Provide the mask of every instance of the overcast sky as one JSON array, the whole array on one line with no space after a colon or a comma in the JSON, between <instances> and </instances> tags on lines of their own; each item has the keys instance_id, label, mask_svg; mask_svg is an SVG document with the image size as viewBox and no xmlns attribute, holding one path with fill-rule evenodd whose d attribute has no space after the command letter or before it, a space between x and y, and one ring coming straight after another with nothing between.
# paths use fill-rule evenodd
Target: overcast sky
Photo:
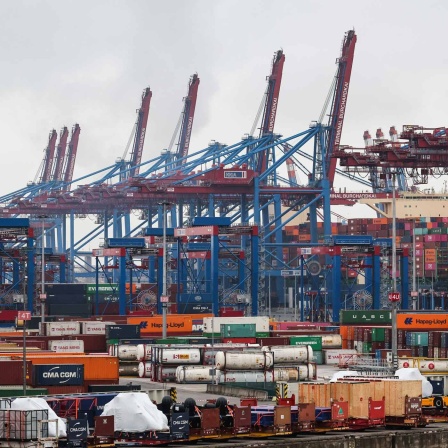
<instances>
[{"instance_id":1,"label":"overcast sky","mask_svg":"<svg viewBox=\"0 0 448 448\"><path fill-rule=\"evenodd\" d=\"M148 129L143 156L144 160L157 156L169 144L180 114L190 75L197 72L201 80L189 153L206 147L211 139L232 144L250 131L264 91L274 52L282 47L286 57L275 131L287 136L307 129L310 122L318 118L334 75L344 33L354 28L358 37L342 140L343 144L363 147L362 133L368 128L373 135L377 127L382 127L386 134L391 125L416 124L433 127L446 125L446 104L448 72L447 31L448 2L442 0L354 1L268 0L2 0L0 4L0 121L1 125L0 142L3 159L1 196L24 186L37 174L51 130L79 123L82 128L74 177L111 165L124 151L135 121L143 89L149 85L153 92ZM345 180L336 180L336 186L344 186Z\"/></svg>"}]
</instances>

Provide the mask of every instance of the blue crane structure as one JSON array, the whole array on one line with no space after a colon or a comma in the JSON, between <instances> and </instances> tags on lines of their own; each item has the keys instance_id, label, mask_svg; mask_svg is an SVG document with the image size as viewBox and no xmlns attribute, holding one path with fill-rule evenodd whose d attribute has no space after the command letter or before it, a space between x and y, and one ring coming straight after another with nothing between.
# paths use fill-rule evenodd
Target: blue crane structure
<instances>
[{"instance_id":1,"label":"blue crane structure","mask_svg":"<svg viewBox=\"0 0 448 448\"><path fill-rule=\"evenodd\" d=\"M340 307L340 270L343 244L354 245L349 240L335 245L331 232L330 203L335 174L340 173L353 178L336 167L347 101L356 40L354 30L345 34L336 74L328 123L315 122L307 129L287 137L274 133L274 128L285 56L281 50L275 53L268 82L259 137L247 135L240 141L229 146L213 140L207 147L193 153L189 149L199 79L196 74L190 79L188 95L185 99L180 138L175 154L168 150L149 160L140 162L144 134L136 135L130 164L121 161L70 182L39 189L32 195L12 200L10 195L0 198L5 206L0 209L0 217L23 215L61 217L62 234L67 234L60 247L70 261L68 280L73 281L75 277L75 266L84 267L86 276L98 275L80 262L80 257L89 252L85 249L100 237L104 239L105 247L96 251L94 257L103 259L102 265L111 268L120 282L120 313L125 311L124 285L127 265L136 257L146 257L146 261L139 266L150 283L159 283L164 266L160 266L160 230L164 223L163 204L169 204L170 256L175 267L170 271L170 280L177 285L178 295L210 297L211 308L215 313L221 305L228 303L229 291L249 296L250 313L257 314L261 306L266 306L268 279L275 282L277 291L285 291L279 302L286 304L286 277L293 270L295 275L300 271L302 315L306 307L330 304L332 320L338 320ZM311 243L284 243L282 230L297 217L308 212L311 224ZM94 228L77 240L75 236L75 219L81 215L103 217ZM306 173L307 185L301 185L286 174L292 162ZM370 276L375 305L378 300L375 270L378 266L379 254L373 250ZM122 218L143 210L143 220L135 224L128 220L123 229ZM318 235L317 218L320 207L323 215L323 235ZM148 88L141 99L147 114L151 95ZM319 285L322 269L325 273L326 292L322 294ZM120 240L124 251L107 245L113 239ZM133 237L145 237L143 247L135 247ZM311 276L309 297L305 297L305 279ZM137 128L144 132L144 113L139 116ZM284 260L283 253L285 249L296 251L294 256ZM194 224L195 218L211 219L207 225ZM218 225L214 220L227 217L230 225ZM357 241L359 247L372 242ZM324 265L316 260L324 256ZM312 146L311 155L304 149ZM188 239L181 231L186 228ZM34 306L30 297L29 309Z\"/></svg>"}]
</instances>

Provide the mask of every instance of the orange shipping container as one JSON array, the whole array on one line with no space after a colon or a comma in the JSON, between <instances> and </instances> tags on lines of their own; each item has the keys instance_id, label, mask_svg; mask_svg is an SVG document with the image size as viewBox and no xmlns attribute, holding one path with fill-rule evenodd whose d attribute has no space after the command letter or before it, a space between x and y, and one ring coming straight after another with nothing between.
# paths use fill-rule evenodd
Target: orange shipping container
<instances>
[{"instance_id":1,"label":"orange shipping container","mask_svg":"<svg viewBox=\"0 0 448 448\"><path fill-rule=\"evenodd\" d=\"M154 334L162 335L163 316L147 317L136 317L130 317L127 319L127 323L133 325L140 325L141 335L156 335ZM192 319L190 315L175 314L177 315L167 315L167 335L175 333L191 333L193 328L192 325Z\"/></svg>"},{"instance_id":2,"label":"orange shipping container","mask_svg":"<svg viewBox=\"0 0 448 448\"><path fill-rule=\"evenodd\" d=\"M119 365L118 358L110 355L87 355L81 354L77 355L73 353L67 355L59 353L53 355L32 353L33 354L27 354L26 358L31 361L33 365L40 364L84 364L84 378L86 382L90 380L112 380L114 381L119 379ZM22 356L15 355L15 357L24 359Z\"/></svg>"},{"instance_id":3,"label":"orange shipping container","mask_svg":"<svg viewBox=\"0 0 448 448\"><path fill-rule=\"evenodd\" d=\"M425 263L436 263L437 261L436 256L430 255L425 255Z\"/></svg>"},{"instance_id":4,"label":"orange shipping container","mask_svg":"<svg viewBox=\"0 0 448 448\"><path fill-rule=\"evenodd\" d=\"M339 330L340 336L341 334L342 339L348 339L348 326L344 325L341 325Z\"/></svg>"},{"instance_id":5,"label":"orange shipping container","mask_svg":"<svg viewBox=\"0 0 448 448\"><path fill-rule=\"evenodd\" d=\"M438 250L434 249L425 249L425 256L432 256L436 257L437 253L436 251Z\"/></svg>"},{"instance_id":6,"label":"orange shipping container","mask_svg":"<svg viewBox=\"0 0 448 448\"><path fill-rule=\"evenodd\" d=\"M417 329L436 330L446 330L448 323L448 314L443 313L437 314L409 313L399 313L397 316L397 328L400 329L411 330L413 331Z\"/></svg>"}]
</instances>

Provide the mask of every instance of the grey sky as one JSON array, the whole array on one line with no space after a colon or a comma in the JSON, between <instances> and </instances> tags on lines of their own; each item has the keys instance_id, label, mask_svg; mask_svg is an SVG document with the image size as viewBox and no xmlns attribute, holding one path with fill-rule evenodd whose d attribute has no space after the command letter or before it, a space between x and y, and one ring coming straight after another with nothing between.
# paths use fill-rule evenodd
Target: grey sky
<instances>
[{"instance_id":1,"label":"grey sky","mask_svg":"<svg viewBox=\"0 0 448 448\"><path fill-rule=\"evenodd\" d=\"M22 187L35 176L42 159L50 130L79 123L81 131L75 177L112 164L123 152L132 130L143 89L149 85L153 92L147 136L143 155L144 161L155 156L168 145L180 114L190 75L197 72L201 80L190 152L203 148L213 139L230 144L238 141L243 134L249 132L262 97L274 52L282 47L286 56L275 131L288 136L305 129L319 115L336 68L335 60L339 55L344 32L354 27L358 36L342 143L361 147L363 130L381 127L387 133L390 125L416 124L433 127L446 125L445 108L448 69L446 44L448 3L441 0L355 1L265 0L173 0L169 1L135 0L3 0L0 4L0 121L1 125L0 142L4 162L0 195Z\"/></svg>"}]
</instances>

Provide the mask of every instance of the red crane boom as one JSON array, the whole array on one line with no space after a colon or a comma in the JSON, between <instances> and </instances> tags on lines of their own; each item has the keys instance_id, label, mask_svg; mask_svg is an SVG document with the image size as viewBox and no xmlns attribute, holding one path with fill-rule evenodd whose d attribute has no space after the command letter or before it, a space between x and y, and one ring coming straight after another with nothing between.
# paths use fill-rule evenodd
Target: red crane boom
<instances>
[{"instance_id":1,"label":"red crane boom","mask_svg":"<svg viewBox=\"0 0 448 448\"><path fill-rule=\"evenodd\" d=\"M333 185L336 169L336 158L332 157L334 151L339 149L346 108L355 49L357 37L353 29L345 34L340 58L337 60L338 66L338 71L336 80L336 84L333 96L331 111L328 125L329 127L327 142L327 148L325 161L327 177L330 182L330 186Z\"/></svg>"},{"instance_id":2,"label":"red crane boom","mask_svg":"<svg viewBox=\"0 0 448 448\"><path fill-rule=\"evenodd\" d=\"M184 99L183 119L178 144L177 154L179 158L187 157L189 148L193 124L198 91L200 80L197 74L193 74L190 78L188 91L188 95ZM181 164L185 163L184 159Z\"/></svg>"},{"instance_id":3,"label":"red crane boom","mask_svg":"<svg viewBox=\"0 0 448 448\"><path fill-rule=\"evenodd\" d=\"M78 145L79 140L80 128L79 124L75 124L72 129L70 141L68 145L67 160L63 181L64 180L65 185L64 188L65 191L70 190L70 184L73 179L73 175L76 158Z\"/></svg>"},{"instance_id":4,"label":"red crane boom","mask_svg":"<svg viewBox=\"0 0 448 448\"><path fill-rule=\"evenodd\" d=\"M152 96L152 92L149 87L143 91L142 98L141 106L138 112L137 124L133 147L130 158L130 167L131 165L130 177L138 176L140 167L139 169L138 164L139 166L142 160L142 156L145 139L147 125L149 114L150 104Z\"/></svg>"},{"instance_id":5,"label":"red crane boom","mask_svg":"<svg viewBox=\"0 0 448 448\"><path fill-rule=\"evenodd\" d=\"M50 132L48 145L46 151L44 165L41 178L39 183L44 183L50 180L54 159L55 150L57 137L57 133L54 129Z\"/></svg>"},{"instance_id":6,"label":"red crane boom","mask_svg":"<svg viewBox=\"0 0 448 448\"><path fill-rule=\"evenodd\" d=\"M67 127L65 127L60 131L60 136L59 143L57 147L55 167L53 175L53 180L58 181L62 180L63 165L64 165L66 149L68 136L69 133Z\"/></svg>"},{"instance_id":7,"label":"red crane boom","mask_svg":"<svg viewBox=\"0 0 448 448\"><path fill-rule=\"evenodd\" d=\"M262 123L260 130L260 137L271 134L273 134L278 104L283 68L285 57L282 50L280 50L275 53L273 60L271 73L267 79L268 81L268 85L263 113ZM267 165L267 154L263 152L260 155L257 165L258 172L265 172Z\"/></svg>"},{"instance_id":8,"label":"red crane boom","mask_svg":"<svg viewBox=\"0 0 448 448\"><path fill-rule=\"evenodd\" d=\"M282 50L278 50L274 56L272 66L271 74L268 78L268 87L262 121L262 126L260 130L260 137L273 132L275 123L276 116L283 69L285 58Z\"/></svg>"}]
</instances>

